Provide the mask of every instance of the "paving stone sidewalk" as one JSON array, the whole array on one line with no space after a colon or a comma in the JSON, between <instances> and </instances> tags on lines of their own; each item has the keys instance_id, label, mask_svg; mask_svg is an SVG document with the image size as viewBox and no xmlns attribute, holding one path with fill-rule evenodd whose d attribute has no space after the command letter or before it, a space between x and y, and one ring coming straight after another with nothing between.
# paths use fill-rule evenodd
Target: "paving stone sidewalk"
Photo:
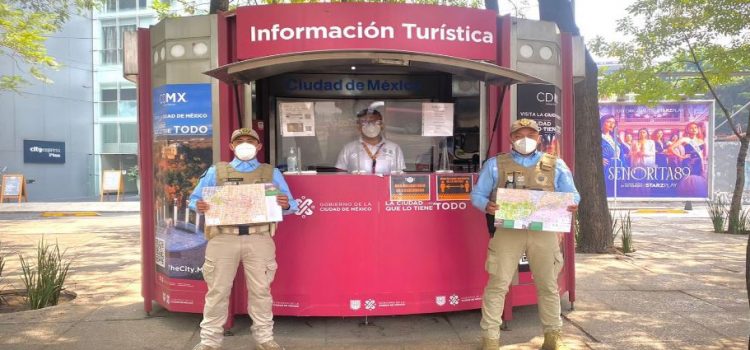
<instances>
[{"instance_id":1,"label":"paving stone sidewalk","mask_svg":"<svg viewBox=\"0 0 750 350\"><path fill-rule=\"evenodd\" d=\"M573 312L566 301L563 306L566 338L571 349L747 349L750 319L744 276L745 249L748 237L713 233L705 210L698 209L687 214L633 215L633 226L636 252L629 256L578 254L577 259L577 300ZM149 318L144 314L140 295L139 218L136 205L128 204L128 209L111 210L95 217L64 217L42 218L38 212L50 209L31 205L25 210L10 210L3 203L0 207L0 242L3 252L10 255L0 288L21 288L17 253L31 255L40 237L55 240L75 259L67 287L79 295L73 302L42 310L0 315L0 349L190 349L198 340L199 315L171 313L159 308ZM369 318L367 325L361 318L311 318L277 317L275 329L277 340L290 349L476 349L479 343L479 311L409 316ZM535 306L516 308L510 331L502 333L504 349L538 349L542 342ZM235 336L226 338L225 349L253 349L248 317L239 317L234 330ZM101 204L78 204L79 210L98 210Z\"/></svg>"}]
</instances>

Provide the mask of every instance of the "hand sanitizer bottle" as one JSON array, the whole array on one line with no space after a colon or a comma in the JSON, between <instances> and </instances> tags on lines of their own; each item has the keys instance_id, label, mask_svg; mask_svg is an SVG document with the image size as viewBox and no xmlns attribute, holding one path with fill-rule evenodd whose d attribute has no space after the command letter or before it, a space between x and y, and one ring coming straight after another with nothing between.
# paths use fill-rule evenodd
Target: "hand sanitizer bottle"
<instances>
[{"instance_id":1,"label":"hand sanitizer bottle","mask_svg":"<svg viewBox=\"0 0 750 350\"><path fill-rule=\"evenodd\" d=\"M287 159L287 171L290 172L296 172L298 171L297 166L298 168L297 160L298 160L296 152L295 147L291 147Z\"/></svg>"}]
</instances>

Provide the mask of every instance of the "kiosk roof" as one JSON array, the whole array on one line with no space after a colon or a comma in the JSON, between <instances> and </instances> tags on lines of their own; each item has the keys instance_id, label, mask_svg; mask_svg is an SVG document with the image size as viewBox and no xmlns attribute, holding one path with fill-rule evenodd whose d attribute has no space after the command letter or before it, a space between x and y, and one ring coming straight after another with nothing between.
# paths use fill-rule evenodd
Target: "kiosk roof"
<instances>
[{"instance_id":1,"label":"kiosk roof","mask_svg":"<svg viewBox=\"0 0 750 350\"><path fill-rule=\"evenodd\" d=\"M470 78L496 85L510 85L518 83L549 83L530 75L490 63L440 55L400 51L337 50L333 51L316 51L279 55L250 59L225 65L204 73L208 75L228 83L240 82L245 83L285 73L330 67L367 66L398 67L406 70L429 71L437 71Z\"/></svg>"}]
</instances>

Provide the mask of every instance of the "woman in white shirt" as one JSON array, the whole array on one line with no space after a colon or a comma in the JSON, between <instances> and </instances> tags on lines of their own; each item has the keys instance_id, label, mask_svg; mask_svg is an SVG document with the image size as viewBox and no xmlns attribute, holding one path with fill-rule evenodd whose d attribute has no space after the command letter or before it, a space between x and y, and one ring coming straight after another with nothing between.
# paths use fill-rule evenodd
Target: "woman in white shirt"
<instances>
[{"instance_id":1,"label":"woman in white shirt","mask_svg":"<svg viewBox=\"0 0 750 350\"><path fill-rule=\"evenodd\" d=\"M651 167L656 167L656 163L655 159L656 153L655 144L653 140L651 140L647 128L641 128L638 132L638 139L633 150L634 166Z\"/></svg>"}]
</instances>

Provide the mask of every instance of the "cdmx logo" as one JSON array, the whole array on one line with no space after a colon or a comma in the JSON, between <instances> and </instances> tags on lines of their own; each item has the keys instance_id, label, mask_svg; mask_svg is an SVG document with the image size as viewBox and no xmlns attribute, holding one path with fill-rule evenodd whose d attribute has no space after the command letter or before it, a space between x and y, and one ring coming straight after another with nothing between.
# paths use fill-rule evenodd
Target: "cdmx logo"
<instances>
[{"instance_id":1,"label":"cdmx logo","mask_svg":"<svg viewBox=\"0 0 750 350\"><path fill-rule=\"evenodd\" d=\"M163 93L159 94L159 101L161 105L167 104L184 103L188 102L186 96L188 92L176 92L172 93Z\"/></svg>"},{"instance_id":2,"label":"cdmx logo","mask_svg":"<svg viewBox=\"0 0 750 350\"><path fill-rule=\"evenodd\" d=\"M298 203L298 210L294 214L304 218L308 216L313 215L315 207L313 199L303 196L294 200Z\"/></svg>"}]
</instances>

